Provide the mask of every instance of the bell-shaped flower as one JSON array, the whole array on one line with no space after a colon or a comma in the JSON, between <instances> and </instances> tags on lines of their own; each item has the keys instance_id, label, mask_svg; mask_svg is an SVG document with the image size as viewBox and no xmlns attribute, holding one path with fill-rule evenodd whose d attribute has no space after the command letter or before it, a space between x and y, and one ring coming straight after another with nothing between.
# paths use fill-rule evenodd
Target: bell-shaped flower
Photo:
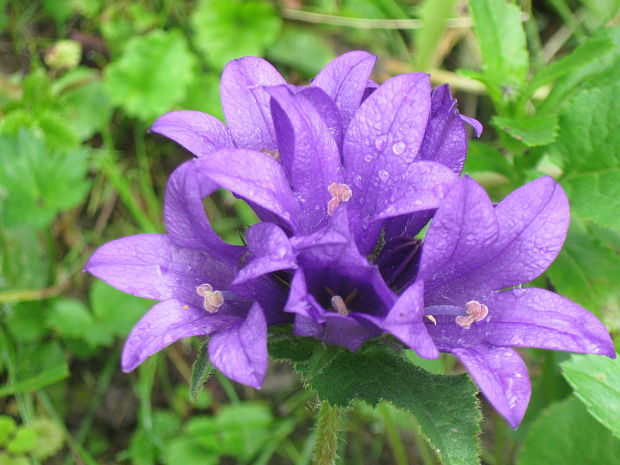
<instances>
[{"instance_id":1,"label":"bell-shaped flower","mask_svg":"<svg viewBox=\"0 0 620 465\"><path fill-rule=\"evenodd\" d=\"M309 235L289 237L278 226L268 223L260 223L251 227L247 232L248 250L245 267L240 270L235 279L237 285L273 272L288 283L290 288L285 311L295 314L295 335L314 337L330 345L338 345L356 351L365 340L389 332L413 349L427 357L437 357L439 353L428 334L422 319L423 313L423 286L413 286L399 297L385 283L377 266L372 264L358 251L349 228L346 208L339 208L324 227Z\"/></svg>"},{"instance_id":2,"label":"bell-shaped flower","mask_svg":"<svg viewBox=\"0 0 620 465\"><path fill-rule=\"evenodd\" d=\"M258 388L262 385L267 367L267 325L285 322L287 317L280 311L286 299L284 290L270 279L262 278L249 281L242 286L233 286L237 266L247 248L229 244L221 240L211 227L204 211L202 200L219 186L198 174L190 161L182 165L171 175L166 188L164 214L168 234L142 234L121 238L102 245L87 262L85 270L121 290L133 295L159 301L142 318L132 330L125 344L121 361L123 370L131 371L151 355L179 339L191 336L210 336L208 351L211 361L220 371L233 380Z\"/></svg>"},{"instance_id":3,"label":"bell-shaped flower","mask_svg":"<svg viewBox=\"0 0 620 465\"><path fill-rule=\"evenodd\" d=\"M560 185L550 177L539 178L516 190L495 207L482 187L470 178L466 177L453 185L439 206L425 237L418 268L416 286L424 286L424 322L438 349L456 355L470 373L491 404L516 428L521 422L530 398L530 382L526 366L513 347L528 347L616 356L608 331L595 316L577 304L548 290L520 286L540 276L553 261L564 243L569 221L569 208L567 199Z\"/></svg>"}]
</instances>

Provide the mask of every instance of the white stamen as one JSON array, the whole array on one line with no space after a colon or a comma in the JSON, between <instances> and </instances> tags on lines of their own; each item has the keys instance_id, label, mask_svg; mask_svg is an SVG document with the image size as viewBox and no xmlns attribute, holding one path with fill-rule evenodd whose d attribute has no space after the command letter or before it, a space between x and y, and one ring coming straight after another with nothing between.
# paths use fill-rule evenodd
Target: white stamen
<instances>
[{"instance_id":1,"label":"white stamen","mask_svg":"<svg viewBox=\"0 0 620 465\"><path fill-rule=\"evenodd\" d=\"M341 296L337 295L335 295L331 297L331 304L334 309L335 310L340 314L345 316L349 314L349 311L345 303Z\"/></svg>"},{"instance_id":2,"label":"white stamen","mask_svg":"<svg viewBox=\"0 0 620 465\"><path fill-rule=\"evenodd\" d=\"M333 183L328 186L328 190L332 197L327 204L327 211L328 215L332 216L337 208L341 202L346 202L350 200L352 196L352 192L348 185L343 183Z\"/></svg>"},{"instance_id":3,"label":"white stamen","mask_svg":"<svg viewBox=\"0 0 620 465\"><path fill-rule=\"evenodd\" d=\"M200 296L204 298L203 307L207 312L212 313L216 313L219 309L224 303L224 298L223 294L219 291L214 291L212 286L207 283L202 284L196 288L196 293Z\"/></svg>"}]
</instances>

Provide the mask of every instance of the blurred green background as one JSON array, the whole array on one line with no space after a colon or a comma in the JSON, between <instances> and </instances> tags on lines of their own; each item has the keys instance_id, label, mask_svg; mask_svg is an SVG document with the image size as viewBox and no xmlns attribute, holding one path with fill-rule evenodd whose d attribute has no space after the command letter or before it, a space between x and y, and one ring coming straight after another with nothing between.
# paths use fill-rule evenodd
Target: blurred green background
<instances>
[{"instance_id":1,"label":"blurred green background","mask_svg":"<svg viewBox=\"0 0 620 465\"><path fill-rule=\"evenodd\" d=\"M137 465L308 464L311 460L316 399L303 389L289 365L273 363L262 391L237 386L216 373L194 403L187 396L191 367L200 340L177 343L128 375L119 371L119 354L126 334L151 303L119 292L81 272L85 260L99 244L128 234L162 231L162 196L166 177L191 154L147 129L160 114L177 109L201 110L223 118L219 100L219 76L228 59L251 54L268 58L293 84L304 84L337 54L362 48L380 56L373 77L378 83L400 72L427 71L436 85L450 83L463 114L479 119L486 127L482 140L472 143L466 170L483 183L497 200L516 187L542 174L554 175L568 191L575 214L565 251L537 285L554 289L593 311L618 336L620 287L620 146L619 125L620 40L618 0L475 1L455 0L282 0L273 2L258 0L0 0L0 395L0 465L125 463ZM588 376L607 387L620 378L619 364L568 355L532 350L524 351L534 382L533 401L523 426L515 433L484 403L480 443L484 464L618 464L620 426L600 412L601 400L579 384ZM375 410L361 403L353 406L342 425L340 464L438 464L411 416L384 403ZM239 241L237 231L256 220L245 204L220 191L204 204L217 232L231 242ZM447 356L437 361L413 360L433 372L448 373L463 371ZM562 444L555 457L542 454L550 443ZM611 412L620 412L620 394L616 393L609 406Z\"/></svg>"}]
</instances>

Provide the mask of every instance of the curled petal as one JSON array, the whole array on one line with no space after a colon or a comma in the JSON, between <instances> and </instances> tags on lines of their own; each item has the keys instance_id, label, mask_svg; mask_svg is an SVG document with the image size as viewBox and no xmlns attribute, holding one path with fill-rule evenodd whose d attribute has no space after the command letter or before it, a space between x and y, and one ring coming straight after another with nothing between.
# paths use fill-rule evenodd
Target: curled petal
<instances>
[{"instance_id":1,"label":"curled petal","mask_svg":"<svg viewBox=\"0 0 620 465\"><path fill-rule=\"evenodd\" d=\"M312 81L312 85L320 88L330 96L340 110L344 128L346 128L360 105L367 85L368 79L376 61L376 57L363 51L352 51L339 56L328 64Z\"/></svg>"},{"instance_id":2,"label":"curled petal","mask_svg":"<svg viewBox=\"0 0 620 465\"><path fill-rule=\"evenodd\" d=\"M187 248L207 250L214 256L226 262L236 263L243 253L244 248L227 243L220 238L212 228L205 212L202 200L220 187L205 176L193 162L186 162L174 171L167 182L164 205L164 219L170 239L176 245Z\"/></svg>"},{"instance_id":3,"label":"curled petal","mask_svg":"<svg viewBox=\"0 0 620 465\"><path fill-rule=\"evenodd\" d=\"M250 309L245 319L238 320L233 324L214 333L211 338L208 346L209 358L216 368L229 378L240 383L259 389L262 385L266 374L268 362L267 343L267 325L260 304L254 303Z\"/></svg>"},{"instance_id":4,"label":"curled petal","mask_svg":"<svg viewBox=\"0 0 620 465\"><path fill-rule=\"evenodd\" d=\"M269 103L270 97L261 87L286 84L284 79L271 64L261 58L253 57L244 57L232 61L226 66L222 74L220 89L223 110L234 140L237 147L258 150L272 150L276 148L276 143Z\"/></svg>"},{"instance_id":5,"label":"curled petal","mask_svg":"<svg viewBox=\"0 0 620 465\"><path fill-rule=\"evenodd\" d=\"M218 150L225 148L233 148L234 146L230 133L224 124L216 118L208 114L196 111L175 111L166 114L157 119L150 129L150 132L158 133L175 141L197 157L205 156Z\"/></svg>"},{"instance_id":6,"label":"curled petal","mask_svg":"<svg viewBox=\"0 0 620 465\"><path fill-rule=\"evenodd\" d=\"M133 328L126 341L121 358L122 369L127 372L133 370L151 355L180 339L192 336L204 336L232 324L237 317L221 313L209 314L203 310L176 300L167 300L152 307Z\"/></svg>"},{"instance_id":7,"label":"curled petal","mask_svg":"<svg viewBox=\"0 0 620 465\"><path fill-rule=\"evenodd\" d=\"M233 284L237 285L252 279L280 270L296 268L296 255L286 234L276 225L269 223L259 223L249 228L246 235L249 255L246 265L238 272Z\"/></svg>"},{"instance_id":8,"label":"curled petal","mask_svg":"<svg viewBox=\"0 0 620 465\"><path fill-rule=\"evenodd\" d=\"M383 321L381 327L392 334L399 339L422 357L432 359L439 358L439 353L423 322L424 313L423 290L423 281L417 281L402 293Z\"/></svg>"},{"instance_id":9,"label":"curled petal","mask_svg":"<svg viewBox=\"0 0 620 465\"><path fill-rule=\"evenodd\" d=\"M463 363L484 395L499 413L504 416L510 425L516 429L522 420L528 405L531 393L531 385L526 365L518 354L513 349L502 347L495 347L487 345L481 345L473 348L454 348L449 350Z\"/></svg>"},{"instance_id":10,"label":"curled petal","mask_svg":"<svg viewBox=\"0 0 620 465\"><path fill-rule=\"evenodd\" d=\"M310 86L301 89L299 93L309 100L314 106L327 126L329 132L334 139L341 152L342 148L344 133L342 119L339 109L333 101L321 88Z\"/></svg>"},{"instance_id":11,"label":"curled petal","mask_svg":"<svg viewBox=\"0 0 620 465\"><path fill-rule=\"evenodd\" d=\"M216 289L227 289L233 277L234 267L216 260L206 252L178 247L170 242L168 236L161 234L140 234L119 239L106 243L96 250L85 266L85 270L120 290L133 295L156 300L179 299L188 302L199 302L195 290L200 284L209 283Z\"/></svg>"},{"instance_id":12,"label":"curled petal","mask_svg":"<svg viewBox=\"0 0 620 465\"><path fill-rule=\"evenodd\" d=\"M281 164L268 155L263 153L249 150L239 149L235 150L222 150L202 159L195 161L206 176L228 190L265 210L271 212L292 230L296 229L299 212L298 202L291 189L285 172Z\"/></svg>"}]
</instances>

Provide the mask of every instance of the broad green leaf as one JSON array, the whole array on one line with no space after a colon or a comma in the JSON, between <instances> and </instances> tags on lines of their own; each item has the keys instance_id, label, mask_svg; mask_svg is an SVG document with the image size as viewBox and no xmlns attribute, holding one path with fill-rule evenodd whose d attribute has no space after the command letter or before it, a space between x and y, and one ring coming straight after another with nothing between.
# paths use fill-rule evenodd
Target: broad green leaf
<instances>
[{"instance_id":1,"label":"broad green leaf","mask_svg":"<svg viewBox=\"0 0 620 465\"><path fill-rule=\"evenodd\" d=\"M205 384L208 380L213 372L214 368L208 357L207 348L207 341L200 346L197 357L192 366L192 372L190 386L190 399L194 404L198 395L203 389Z\"/></svg>"},{"instance_id":2,"label":"broad green leaf","mask_svg":"<svg viewBox=\"0 0 620 465\"><path fill-rule=\"evenodd\" d=\"M620 456L620 441L614 437L588 413L586 409L578 399L572 396L567 399L554 404L541 414L531 427L518 457L517 465L581 464L586 465L616 465Z\"/></svg>"},{"instance_id":3,"label":"broad green leaf","mask_svg":"<svg viewBox=\"0 0 620 465\"><path fill-rule=\"evenodd\" d=\"M103 85L102 81L96 80L80 86L63 94L60 100L64 104L67 122L71 127L80 140L87 140L106 126L109 122L112 115L112 107Z\"/></svg>"},{"instance_id":4,"label":"broad green leaf","mask_svg":"<svg viewBox=\"0 0 620 465\"><path fill-rule=\"evenodd\" d=\"M202 111L218 118L223 121L224 116L221 104L219 88L220 80L219 74L202 72L204 73L195 73L192 80L189 85L186 97L179 105L182 108L188 110Z\"/></svg>"},{"instance_id":5,"label":"broad green leaf","mask_svg":"<svg viewBox=\"0 0 620 465\"><path fill-rule=\"evenodd\" d=\"M20 426L16 431L14 437L7 443L6 450L12 454L22 454L32 452L36 448L37 442L37 432L27 426Z\"/></svg>"},{"instance_id":6,"label":"broad green leaf","mask_svg":"<svg viewBox=\"0 0 620 465\"><path fill-rule=\"evenodd\" d=\"M72 299L62 298L53 302L52 306L46 313L45 318L47 326L62 338L82 340L93 347L110 344L112 339L108 332L97 329L91 314L86 307L79 301Z\"/></svg>"},{"instance_id":7,"label":"broad green leaf","mask_svg":"<svg viewBox=\"0 0 620 465\"><path fill-rule=\"evenodd\" d=\"M270 329L268 341L269 354L271 358L278 360L284 360L298 362L309 360L316 351L322 349L322 344L314 338L310 338L293 336L290 327L282 328L278 327L274 327Z\"/></svg>"},{"instance_id":8,"label":"broad green leaf","mask_svg":"<svg viewBox=\"0 0 620 465\"><path fill-rule=\"evenodd\" d=\"M495 116L492 120L492 124L497 128L506 132L515 139L530 147L550 144L554 141L557 135L558 127L558 120L557 115L551 114L540 114L536 115L529 115L518 118L503 117Z\"/></svg>"},{"instance_id":9,"label":"broad green leaf","mask_svg":"<svg viewBox=\"0 0 620 465\"><path fill-rule=\"evenodd\" d=\"M384 400L414 415L431 444L445 465L469 465L478 463L478 439L480 415L476 397L477 390L467 375L452 376L434 375L414 365L407 360L381 347L369 345L354 353L329 347L321 354L316 354L316 360L295 363L296 369L303 375L308 386L314 390L320 398L335 406L348 407L355 399L363 400L373 406Z\"/></svg>"},{"instance_id":10,"label":"broad green leaf","mask_svg":"<svg viewBox=\"0 0 620 465\"><path fill-rule=\"evenodd\" d=\"M3 168L0 172L0 221L7 227L22 225L27 225L32 228L46 227L60 211L73 207L80 203L88 191L89 183L86 177L88 166L87 152L76 149L68 151L50 150L42 139L22 129L16 137L0 136L0 164Z\"/></svg>"},{"instance_id":11,"label":"broad green leaf","mask_svg":"<svg viewBox=\"0 0 620 465\"><path fill-rule=\"evenodd\" d=\"M256 403L246 402L224 406L220 409L216 417L195 417L188 422L185 435L195 437L199 444L208 451L220 455L229 455L235 457L244 462L252 458L263 446L272 434L273 417L267 406Z\"/></svg>"},{"instance_id":12,"label":"broad green leaf","mask_svg":"<svg viewBox=\"0 0 620 465\"><path fill-rule=\"evenodd\" d=\"M65 441L63 428L57 423L47 418L39 417L40 418L35 418L28 422L28 428L32 429L37 434L37 442L32 454L39 459L44 460L58 453L62 447Z\"/></svg>"},{"instance_id":13,"label":"broad green leaf","mask_svg":"<svg viewBox=\"0 0 620 465\"><path fill-rule=\"evenodd\" d=\"M595 235L590 224L585 226L581 220L573 219L571 223L566 241L562 250L554 262L547 271L547 275L551 280L555 289L561 294L584 306L594 313L605 322L611 317L617 313L617 309L620 304L620 257L616 250Z\"/></svg>"},{"instance_id":14,"label":"broad green leaf","mask_svg":"<svg viewBox=\"0 0 620 465\"><path fill-rule=\"evenodd\" d=\"M620 79L620 27L601 28L590 40L598 42L611 41L612 45L608 51L598 56L598 58L580 66L555 81L552 90L540 107L539 111L553 113L559 108L571 102L572 99L580 90L598 88L616 84Z\"/></svg>"},{"instance_id":15,"label":"broad green leaf","mask_svg":"<svg viewBox=\"0 0 620 465\"><path fill-rule=\"evenodd\" d=\"M220 463L220 459L217 454L211 453L202 446L197 438L193 437L179 437L169 442L164 453L163 462L166 465L216 465Z\"/></svg>"},{"instance_id":16,"label":"broad green leaf","mask_svg":"<svg viewBox=\"0 0 620 465\"><path fill-rule=\"evenodd\" d=\"M268 50L269 58L283 64L288 65L308 76L316 75L334 56L332 49L322 34L317 31L312 29L293 26L285 26L280 37Z\"/></svg>"},{"instance_id":17,"label":"broad green leaf","mask_svg":"<svg viewBox=\"0 0 620 465\"><path fill-rule=\"evenodd\" d=\"M9 438L15 430L17 426L15 421L12 417L5 415L0 415L0 446L5 444Z\"/></svg>"},{"instance_id":18,"label":"broad green leaf","mask_svg":"<svg viewBox=\"0 0 620 465\"><path fill-rule=\"evenodd\" d=\"M469 145L468 154L463 172L467 173L480 172L494 172L502 175L511 180L516 174L515 169L501 152L485 143L470 140Z\"/></svg>"},{"instance_id":19,"label":"broad green leaf","mask_svg":"<svg viewBox=\"0 0 620 465\"><path fill-rule=\"evenodd\" d=\"M42 345L36 345L20 346L17 355L16 368L17 366L16 379L14 382L6 384L0 388L0 397L22 393L35 391L49 385L57 382L69 376L69 371L66 359L62 351L56 343L49 343Z\"/></svg>"},{"instance_id":20,"label":"broad green leaf","mask_svg":"<svg viewBox=\"0 0 620 465\"><path fill-rule=\"evenodd\" d=\"M589 40L575 49L572 53L558 60L543 67L535 77L530 82L526 94L530 95L538 88L552 83L559 78L597 59L602 55L610 52L613 47L612 41L607 37L596 37Z\"/></svg>"},{"instance_id":21,"label":"broad green leaf","mask_svg":"<svg viewBox=\"0 0 620 465\"><path fill-rule=\"evenodd\" d=\"M20 455L13 456L7 454L3 452L0 452L0 465L31 465L30 460L26 456Z\"/></svg>"},{"instance_id":22,"label":"broad green leaf","mask_svg":"<svg viewBox=\"0 0 620 465\"><path fill-rule=\"evenodd\" d=\"M191 18L196 45L205 53L210 63L218 69L222 69L228 61L244 56L262 56L265 48L273 43L278 36L281 26L281 19L276 14L271 4L261 0L201 0Z\"/></svg>"},{"instance_id":23,"label":"broad green leaf","mask_svg":"<svg viewBox=\"0 0 620 465\"><path fill-rule=\"evenodd\" d=\"M620 439L620 358L610 359L604 356L592 355L573 355L570 359L561 364L563 374L574 390L576 395L585 405L592 416L609 429L616 437Z\"/></svg>"},{"instance_id":24,"label":"broad green leaf","mask_svg":"<svg viewBox=\"0 0 620 465\"><path fill-rule=\"evenodd\" d=\"M123 51L128 41L137 36L143 35L159 25L159 16L153 11L140 2L106 2L105 9L98 19L99 26L107 45L111 48L113 56Z\"/></svg>"},{"instance_id":25,"label":"broad green leaf","mask_svg":"<svg viewBox=\"0 0 620 465\"><path fill-rule=\"evenodd\" d=\"M105 70L105 87L113 103L123 108L128 115L149 121L169 110L184 98L194 70L195 58L190 52L186 41L182 33L176 30L166 31L156 30L144 36L135 36L127 43L123 53L118 60L111 63Z\"/></svg>"},{"instance_id":26,"label":"broad green leaf","mask_svg":"<svg viewBox=\"0 0 620 465\"><path fill-rule=\"evenodd\" d=\"M498 103L505 103L513 99L524 86L529 66L529 59L526 46L526 39L521 20L521 12L517 6L504 0L470 0L469 5L474 22L474 28L480 48L483 60L484 80L487 84L490 95Z\"/></svg>"},{"instance_id":27,"label":"broad green leaf","mask_svg":"<svg viewBox=\"0 0 620 465\"><path fill-rule=\"evenodd\" d=\"M122 338L126 337L132 328L155 302L150 300L132 296L116 289L103 282L98 280L91 287L89 296L92 310L96 320L96 324L100 331Z\"/></svg>"},{"instance_id":28,"label":"broad green leaf","mask_svg":"<svg viewBox=\"0 0 620 465\"><path fill-rule=\"evenodd\" d=\"M550 150L562 161L564 172L560 182L567 189L572 209L581 216L609 227L620 229L620 132L617 128L620 124L620 114L617 110L617 104L620 100L620 85L583 91L564 109L560 117L560 127L557 140Z\"/></svg>"}]
</instances>

